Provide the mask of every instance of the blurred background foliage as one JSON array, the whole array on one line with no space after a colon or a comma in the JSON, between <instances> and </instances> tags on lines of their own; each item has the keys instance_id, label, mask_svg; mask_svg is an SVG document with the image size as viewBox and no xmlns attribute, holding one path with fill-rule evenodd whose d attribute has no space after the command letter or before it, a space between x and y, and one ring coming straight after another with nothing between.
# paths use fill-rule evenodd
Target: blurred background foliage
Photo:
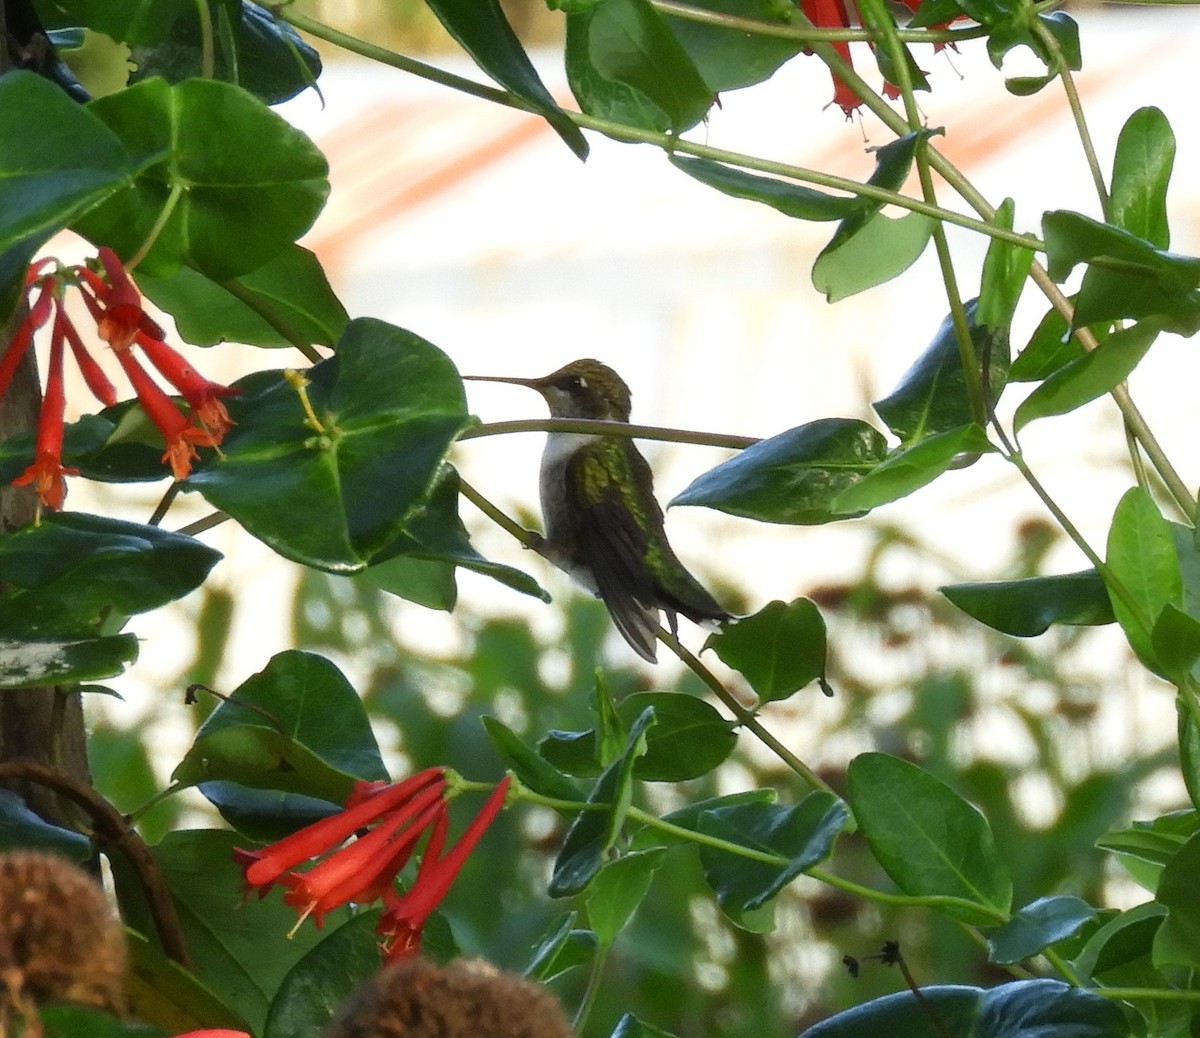
<instances>
[{"instance_id":1,"label":"blurred background foliage","mask_svg":"<svg viewBox=\"0 0 1200 1038\"><path fill-rule=\"evenodd\" d=\"M1030 641L1004 637L972 621L932 589L963 577L929 545L893 526L863 522L873 546L862 574L844 584L796 589L817 601L829 626L831 701L813 687L763 712L767 725L841 792L848 759L873 748L912 759L972 799L986 814L1015 884L1015 905L1051 893L1074 894L1100 905L1128 901L1127 881L1105 869L1094 843L1104 832L1146 811L1183 803L1169 725L1159 742L1123 758L1112 752L1113 701L1135 712L1143 674L1109 629L1059 628ZM777 898L773 932L756 934L733 926L714 901L692 849L675 849L658 872L646 901L612 950L593 1012L602 1033L628 1011L686 1038L794 1033L837 1008L903 988L898 971L870 958L895 939L918 983L991 984L1008 977L987 964L986 950L954 922L922 910L890 910L803 877ZM296 646L327 655L353 672L394 775L437 762L483 782L497 779L502 770L479 719L492 714L530 741L546 730L587 730L598 679L614 699L654 687L644 669L610 665L604 649L611 633L603 605L578 595L556 601L562 636L541 635L523 618L476 614L459 604L461 646L447 651L421 642L422 609L383 593L367 581L305 571L289 604ZM460 950L522 971L539 939L575 911L584 926L587 903L554 902L544 892L565 828L553 810L526 807L502 814L482 844L476 865L462 873L445 911ZM705 797L772 785L787 804L801 795L780 763L742 734L737 751L717 772L682 785L639 783L641 805L660 813ZM102 791L125 809L142 803L156 791L144 721L131 731L100 722L91 741L96 774L109 784ZM203 590L198 652L180 669L176 688L210 681L229 635L231 604L227 592ZM1032 520L1020 528L1006 576L1035 576L1057 540L1052 528ZM841 838L829 871L854 882L892 890L860 836ZM181 798L173 798L144 817L142 828L151 841L182 820ZM587 970L579 967L552 981L568 1006L584 997ZM687 672L666 684L687 696L704 692ZM188 718L197 726L211 707L202 698ZM856 979L843 965L845 955L862 961Z\"/></svg>"}]
</instances>

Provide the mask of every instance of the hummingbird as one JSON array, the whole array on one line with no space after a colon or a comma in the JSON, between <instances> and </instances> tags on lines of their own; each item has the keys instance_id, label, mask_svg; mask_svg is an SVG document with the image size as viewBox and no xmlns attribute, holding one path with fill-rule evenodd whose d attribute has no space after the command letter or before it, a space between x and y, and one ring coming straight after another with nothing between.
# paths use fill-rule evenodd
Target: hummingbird
<instances>
[{"instance_id":1,"label":"hummingbird","mask_svg":"<svg viewBox=\"0 0 1200 1038\"><path fill-rule=\"evenodd\" d=\"M603 601L618 631L640 657L656 663L656 635L663 612L674 635L679 613L696 623L729 621L732 617L686 569L667 542L662 511L654 495L652 471L629 437L591 433L549 432L540 465L540 499L546 533L535 546L538 552ZM625 382L609 367L593 359L579 359L541 378L463 376L471 380L514 384L534 389L545 399L552 417L630 422L631 394Z\"/></svg>"}]
</instances>

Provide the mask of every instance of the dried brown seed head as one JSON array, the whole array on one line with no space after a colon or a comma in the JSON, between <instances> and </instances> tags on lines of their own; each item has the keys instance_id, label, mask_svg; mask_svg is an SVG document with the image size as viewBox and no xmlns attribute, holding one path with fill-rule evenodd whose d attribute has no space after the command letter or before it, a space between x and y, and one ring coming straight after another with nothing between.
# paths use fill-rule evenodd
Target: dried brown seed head
<instances>
[{"instance_id":1,"label":"dried brown seed head","mask_svg":"<svg viewBox=\"0 0 1200 1038\"><path fill-rule=\"evenodd\" d=\"M326 1038L569 1038L571 1029L556 998L542 985L499 971L482 960L456 960L444 966L414 957L387 967L357 990L328 1029Z\"/></svg>"},{"instance_id":2,"label":"dried brown seed head","mask_svg":"<svg viewBox=\"0 0 1200 1038\"><path fill-rule=\"evenodd\" d=\"M99 884L79 867L57 855L34 851L14 851L0 855L0 1004L21 1010L49 1002L73 1002L116 1013L123 1011L126 956L124 936Z\"/></svg>"}]
</instances>

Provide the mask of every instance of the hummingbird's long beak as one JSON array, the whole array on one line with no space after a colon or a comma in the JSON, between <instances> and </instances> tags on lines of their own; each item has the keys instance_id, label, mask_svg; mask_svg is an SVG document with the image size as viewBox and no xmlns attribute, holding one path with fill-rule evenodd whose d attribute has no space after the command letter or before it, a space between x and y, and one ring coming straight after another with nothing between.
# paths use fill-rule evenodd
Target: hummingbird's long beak
<instances>
[{"instance_id":1,"label":"hummingbird's long beak","mask_svg":"<svg viewBox=\"0 0 1200 1038\"><path fill-rule=\"evenodd\" d=\"M465 381L478 381L513 384L537 389L538 385L539 379L533 379L513 377L487 376L480 376L462 375L461 378Z\"/></svg>"}]
</instances>

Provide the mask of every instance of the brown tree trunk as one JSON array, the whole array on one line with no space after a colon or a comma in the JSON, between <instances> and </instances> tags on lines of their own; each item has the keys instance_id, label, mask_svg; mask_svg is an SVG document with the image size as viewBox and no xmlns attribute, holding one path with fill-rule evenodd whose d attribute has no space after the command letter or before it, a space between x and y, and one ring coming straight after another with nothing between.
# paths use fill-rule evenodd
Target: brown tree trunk
<instances>
[{"instance_id":1,"label":"brown tree trunk","mask_svg":"<svg viewBox=\"0 0 1200 1038\"><path fill-rule=\"evenodd\" d=\"M80 694L69 686L52 686L15 690L0 690L0 761L29 760L52 766L77 780L90 783ZM0 441L35 428L41 397L34 351L29 349L0 405ZM79 815L73 805L44 786L18 783L12 787L37 814L54 823L70 826ZM36 496L29 488L0 485L0 534L32 522L36 514ZM1 356L25 311L22 305L0 334Z\"/></svg>"}]
</instances>

